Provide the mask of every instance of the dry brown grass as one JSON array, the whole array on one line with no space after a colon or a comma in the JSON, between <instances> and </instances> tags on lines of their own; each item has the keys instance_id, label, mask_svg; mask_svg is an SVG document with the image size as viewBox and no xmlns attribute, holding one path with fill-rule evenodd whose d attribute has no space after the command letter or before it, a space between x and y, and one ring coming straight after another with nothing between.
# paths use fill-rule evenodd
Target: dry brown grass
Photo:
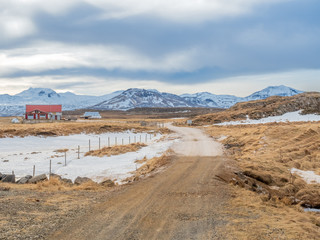
<instances>
[{"instance_id":1,"label":"dry brown grass","mask_svg":"<svg viewBox=\"0 0 320 240\"><path fill-rule=\"evenodd\" d=\"M304 212L299 206L288 206L276 199L272 199L266 202L262 200L260 196L253 192L238 187L234 189L233 199L229 201L230 207L224 210L228 215L233 217L229 221L224 231L231 232L238 237L235 239L248 239L252 240L265 239L279 239L302 240L318 239L320 232L319 228L320 218L319 214L309 212L309 213Z\"/></svg>"},{"instance_id":2,"label":"dry brown grass","mask_svg":"<svg viewBox=\"0 0 320 240\"><path fill-rule=\"evenodd\" d=\"M301 169L318 171L320 167L320 123L283 123L279 124L226 126L213 126L207 127L207 132L217 139L225 137L222 142L227 149L225 153L234 159L249 183L234 182L247 189L236 187L234 198L231 202L231 210L240 217L238 219L230 219L230 231L236 232L240 239L317 239L320 233L320 221L319 214L303 212L301 206L320 207L320 184L308 184L299 177L290 173L292 167ZM249 187L252 183L257 186L255 188ZM256 216L255 219L249 216Z\"/></svg>"},{"instance_id":3,"label":"dry brown grass","mask_svg":"<svg viewBox=\"0 0 320 240\"><path fill-rule=\"evenodd\" d=\"M92 181L86 182L80 185L71 185L66 183L55 177L51 177L50 180L43 181L36 184L20 184L4 183L0 183L0 188L3 189L7 189L8 191L13 190L30 190L38 192L53 192L80 191L106 191L108 188L97 183Z\"/></svg>"},{"instance_id":4,"label":"dry brown grass","mask_svg":"<svg viewBox=\"0 0 320 240\"><path fill-rule=\"evenodd\" d=\"M60 136L73 134L88 133L99 134L107 132L120 132L129 130L133 130L137 132L143 132L152 130L156 130L152 127L143 127L136 123L131 123L129 124L124 121L116 121L118 122L110 121L100 121L98 122L59 122L49 123L27 124L0 124L0 138L18 136L22 137L27 136L39 136L37 135L46 136Z\"/></svg>"},{"instance_id":5,"label":"dry brown grass","mask_svg":"<svg viewBox=\"0 0 320 240\"><path fill-rule=\"evenodd\" d=\"M140 178L145 176L153 172L157 169L158 169L167 164L172 160L172 154L171 150L169 150L159 157L155 157L151 159L147 159L145 158L138 163L141 163L146 162L142 166L135 171L133 176L126 179L129 182L136 181Z\"/></svg>"},{"instance_id":6,"label":"dry brown grass","mask_svg":"<svg viewBox=\"0 0 320 240\"><path fill-rule=\"evenodd\" d=\"M320 167L320 123L274 123L276 124L257 125L219 126L213 126L206 128L209 134L216 137L223 136L228 136L222 141L229 150L228 152L237 160L242 168L249 170L262 170L276 176L281 176L290 179L290 169L294 167L303 170L311 170L318 171Z\"/></svg>"},{"instance_id":7,"label":"dry brown grass","mask_svg":"<svg viewBox=\"0 0 320 240\"><path fill-rule=\"evenodd\" d=\"M98 150L92 150L86 153L85 152L85 156L96 156L101 157L105 156L118 155L123 154L129 152L133 152L137 151L143 147L147 146L146 144L142 143L131 143L133 144L122 145L118 145L110 147L103 147L102 149Z\"/></svg>"}]
</instances>

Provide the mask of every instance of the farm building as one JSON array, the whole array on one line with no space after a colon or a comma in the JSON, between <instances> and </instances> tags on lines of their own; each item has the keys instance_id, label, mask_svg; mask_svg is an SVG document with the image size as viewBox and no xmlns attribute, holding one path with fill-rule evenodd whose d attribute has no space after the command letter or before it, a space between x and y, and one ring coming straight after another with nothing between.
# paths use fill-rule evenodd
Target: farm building
<instances>
[{"instance_id":1,"label":"farm building","mask_svg":"<svg viewBox=\"0 0 320 240\"><path fill-rule=\"evenodd\" d=\"M83 116L82 117L86 119L100 119L101 117L100 113L98 112L85 112Z\"/></svg>"},{"instance_id":2,"label":"farm building","mask_svg":"<svg viewBox=\"0 0 320 240\"><path fill-rule=\"evenodd\" d=\"M62 114L62 105L26 105L26 108L25 119L30 120L37 120L35 119L44 120L61 120Z\"/></svg>"}]
</instances>

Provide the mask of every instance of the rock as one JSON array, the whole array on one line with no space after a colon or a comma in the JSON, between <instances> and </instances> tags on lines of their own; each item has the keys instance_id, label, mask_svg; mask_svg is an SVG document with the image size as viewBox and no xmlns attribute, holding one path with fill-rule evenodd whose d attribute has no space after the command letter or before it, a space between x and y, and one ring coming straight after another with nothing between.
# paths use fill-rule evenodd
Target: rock
<instances>
[{"instance_id":1,"label":"rock","mask_svg":"<svg viewBox=\"0 0 320 240\"><path fill-rule=\"evenodd\" d=\"M252 171L244 171L244 173L243 174L247 176L257 180L268 185L270 185L273 181L272 176L269 174L260 173Z\"/></svg>"},{"instance_id":2,"label":"rock","mask_svg":"<svg viewBox=\"0 0 320 240\"><path fill-rule=\"evenodd\" d=\"M61 176L57 174L51 173L50 176L50 178L57 178L57 179L61 180Z\"/></svg>"},{"instance_id":3,"label":"rock","mask_svg":"<svg viewBox=\"0 0 320 240\"><path fill-rule=\"evenodd\" d=\"M30 175L26 175L28 176L23 177L16 182L18 184L26 184L28 181L29 180L33 177Z\"/></svg>"},{"instance_id":4,"label":"rock","mask_svg":"<svg viewBox=\"0 0 320 240\"><path fill-rule=\"evenodd\" d=\"M2 177L1 182L14 183L15 183L15 175L13 174L9 174L11 175L2 175Z\"/></svg>"},{"instance_id":5,"label":"rock","mask_svg":"<svg viewBox=\"0 0 320 240\"><path fill-rule=\"evenodd\" d=\"M79 185L84 184L82 183L93 181L89 178L85 177L79 177L79 176L75 179L74 184Z\"/></svg>"},{"instance_id":6,"label":"rock","mask_svg":"<svg viewBox=\"0 0 320 240\"><path fill-rule=\"evenodd\" d=\"M0 182L1 180L3 175L2 174L1 172L0 174Z\"/></svg>"},{"instance_id":7,"label":"rock","mask_svg":"<svg viewBox=\"0 0 320 240\"><path fill-rule=\"evenodd\" d=\"M308 189L303 189L298 192L295 196L295 198L300 200L303 207L316 208L320 208L320 190L313 186Z\"/></svg>"},{"instance_id":8,"label":"rock","mask_svg":"<svg viewBox=\"0 0 320 240\"><path fill-rule=\"evenodd\" d=\"M38 175L34 177L33 177L27 181L29 182L27 183L33 183L33 184L43 181L48 180L46 174L40 174L42 175Z\"/></svg>"},{"instance_id":9,"label":"rock","mask_svg":"<svg viewBox=\"0 0 320 240\"><path fill-rule=\"evenodd\" d=\"M100 185L108 187L112 187L116 185L115 184L112 180L108 179L106 180L104 180L104 181L100 183Z\"/></svg>"},{"instance_id":10,"label":"rock","mask_svg":"<svg viewBox=\"0 0 320 240\"><path fill-rule=\"evenodd\" d=\"M68 185L72 185L73 183L71 179L61 178L60 181Z\"/></svg>"}]
</instances>

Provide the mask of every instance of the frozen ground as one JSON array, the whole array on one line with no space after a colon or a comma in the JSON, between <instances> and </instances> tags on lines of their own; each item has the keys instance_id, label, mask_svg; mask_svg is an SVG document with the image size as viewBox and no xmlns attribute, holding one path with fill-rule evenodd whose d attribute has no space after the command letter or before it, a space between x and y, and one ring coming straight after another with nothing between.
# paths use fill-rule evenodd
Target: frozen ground
<instances>
[{"instance_id":1,"label":"frozen ground","mask_svg":"<svg viewBox=\"0 0 320 240\"><path fill-rule=\"evenodd\" d=\"M73 180L78 176L88 177L98 182L106 178L117 179L118 183L132 174L129 174L141 165L134 162L145 157L150 158L159 156L171 146L174 140L159 141L161 134L134 133L129 131L120 133L109 133L98 135L88 135L82 134L66 136L50 137L35 137L33 136L22 138L17 137L13 138L4 138L0 139L0 172L7 173L15 172L17 178L27 175L32 175L34 164L36 169L36 174L49 173L49 164L51 159L52 165L52 172ZM91 145L91 150L99 149L99 137L101 140L101 148L108 145L109 140L111 146L116 144L129 144L129 137L131 142L143 142L149 145L136 152L132 152L120 155L107 157L97 157L89 156L85 157L84 155L89 149L89 138ZM66 167L65 164L65 154L54 151L59 149L68 149L66 156ZM80 159L78 159L78 146L80 146Z\"/></svg>"},{"instance_id":2,"label":"frozen ground","mask_svg":"<svg viewBox=\"0 0 320 240\"><path fill-rule=\"evenodd\" d=\"M290 112L280 116L275 116L264 118L257 120L249 119L238 121L225 122L214 125L233 125L252 124L262 124L274 122L298 122L303 121L301 122L316 121L320 121L320 115L313 114L301 115L300 114L301 111L298 111L294 112Z\"/></svg>"},{"instance_id":3,"label":"frozen ground","mask_svg":"<svg viewBox=\"0 0 320 240\"><path fill-rule=\"evenodd\" d=\"M302 177L308 184L315 183L320 183L320 176L316 174L312 171L305 171L294 168L292 168L291 171L291 173L295 173Z\"/></svg>"}]
</instances>

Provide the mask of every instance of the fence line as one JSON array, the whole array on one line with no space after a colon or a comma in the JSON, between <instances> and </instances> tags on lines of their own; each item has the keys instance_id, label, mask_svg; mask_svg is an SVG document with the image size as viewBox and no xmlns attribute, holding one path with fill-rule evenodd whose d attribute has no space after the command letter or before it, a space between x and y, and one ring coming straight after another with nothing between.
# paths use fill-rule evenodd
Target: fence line
<instances>
[{"instance_id":1,"label":"fence line","mask_svg":"<svg viewBox=\"0 0 320 240\"><path fill-rule=\"evenodd\" d=\"M108 147L115 146L119 145L118 144L118 137L115 137L113 145L110 140L111 140L109 136L107 142ZM76 155L75 158L80 159L81 155L81 146L77 144L77 148L75 152ZM54 169L52 165L53 163L52 159L50 159L49 162L49 178L50 180L50 176L54 171ZM138 134L134 134L134 143L137 143L137 140L139 140L138 144L143 142L142 134L139 135L139 139L137 139ZM64 156L58 156L60 157L64 157L64 166L65 168L68 164L67 157L67 151L64 151ZM145 136L145 143L149 142L148 141L148 134L150 140L152 139L152 135L156 136L154 135L156 134L150 134L146 133ZM32 175L33 177L36 176L36 165L33 165L32 171ZM88 139L88 147L89 151L93 150L92 148L91 139ZM101 139L99 136L98 143L98 147L100 151L101 148ZM127 136L128 144L131 144L131 135ZM125 138L121 138L121 145L125 145ZM70 161L74 160L71 153ZM12 174L14 174L14 171L12 171Z\"/></svg>"}]
</instances>

